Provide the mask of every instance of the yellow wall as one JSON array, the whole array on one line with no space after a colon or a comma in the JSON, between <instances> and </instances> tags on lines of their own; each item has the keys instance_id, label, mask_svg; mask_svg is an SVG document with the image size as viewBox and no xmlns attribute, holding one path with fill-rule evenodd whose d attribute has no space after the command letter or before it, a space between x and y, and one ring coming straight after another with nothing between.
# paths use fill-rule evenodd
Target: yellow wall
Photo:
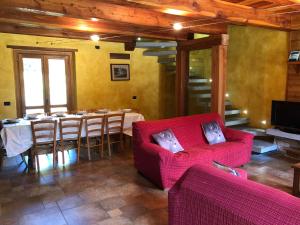
<instances>
[{"instance_id":1,"label":"yellow wall","mask_svg":"<svg viewBox=\"0 0 300 225\"><path fill-rule=\"evenodd\" d=\"M125 53L123 44L106 42L100 42L101 50L94 49L95 44L91 41L41 37L35 36L7 34L0 33L0 118L16 117L15 87L12 49L6 48L7 45L18 45L40 47L69 48L74 48L78 49L76 56L76 72L77 94L77 103L78 109L108 108L112 109L125 108L138 108L144 115L147 119L156 119L161 117L159 96L164 90L159 89L160 85L160 66L157 62L157 57L146 57L142 55L143 49L137 49L133 52L126 52L131 54L131 60L117 60L109 58L109 53ZM130 81L111 81L110 74L110 63L119 63L130 64ZM4 101L10 101L13 105L6 107L2 106ZM133 95L137 95L137 100L132 100Z\"/></svg>"},{"instance_id":2,"label":"yellow wall","mask_svg":"<svg viewBox=\"0 0 300 225\"><path fill-rule=\"evenodd\" d=\"M270 126L271 100L285 100L285 95L287 68L288 44L288 33L286 32L248 26L230 26L229 31L228 67L228 72L227 89L230 95L229 99L233 102L236 107L248 110L248 116L250 119L250 125L257 127L264 127L261 123L262 120L267 120L267 126Z\"/></svg>"}]
</instances>

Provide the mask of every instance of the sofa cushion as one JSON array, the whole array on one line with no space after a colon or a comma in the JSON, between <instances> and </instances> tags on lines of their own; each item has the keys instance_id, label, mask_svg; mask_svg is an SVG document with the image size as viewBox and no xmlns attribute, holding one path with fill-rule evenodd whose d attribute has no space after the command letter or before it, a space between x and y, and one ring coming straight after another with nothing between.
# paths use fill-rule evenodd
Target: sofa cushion
<instances>
[{"instance_id":1,"label":"sofa cushion","mask_svg":"<svg viewBox=\"0 0 300 225\"><path fill-rule=\"evenodd\" d=\"M196 145L207 144L207 141L204 135L201 127L201 123L204 123L212 121L217 121L223 131L225 129L224 124L219 115L215 113L208 114L202 114L168 119L152 121L142 121L135 123L138 126L134 126L139 136L135 136L135 139L138 143L139 141L154 142L151 134L157 133L168 128L172 130L182 147L186 149Z\"/></svg>"},{"instance_id":2,"label":"sofa cushion","mask_svg":"<svg viewBox=\"0 0 300 225\"><path fill-rule=\"evenodd\" d=\"M170 152L175 153L180 152L178 151L183 151L183 149L179 142L174 134L171 129L168 129L152 135L157 144L158 144L163 148L170 151Z\"/></svg>"},{"instance_id":3,"label":"sofa cushion","mask_svg":"<svg viewBox=\"0 0 300 225\"><path fill-rule=\"evenodd\" d=\"M248 155L252 153L250 152L246 154L245 153L244 149L247 149L247 145L240 142L236 142L228 141L226 142L213 145L203 145L200 147L206 150L211 150L213 156L213 160L214 160L228 166L233 167L237 167L243 164L243 162L248 161L249 156Z\"/></svg>"},{"instance_id":4,"label":"sofa cushion","mask_svg":"<svg viewBox=\"0 0 300 225\"><path fill-rule=\"evenodd\" d=\"M207 140L210 145L220 143L222 143L226 141L222 131L219 125L216 121L212 121L207 123L204 123L200 124L202 125L203 132Z\"/></svg>"}]
</instances>

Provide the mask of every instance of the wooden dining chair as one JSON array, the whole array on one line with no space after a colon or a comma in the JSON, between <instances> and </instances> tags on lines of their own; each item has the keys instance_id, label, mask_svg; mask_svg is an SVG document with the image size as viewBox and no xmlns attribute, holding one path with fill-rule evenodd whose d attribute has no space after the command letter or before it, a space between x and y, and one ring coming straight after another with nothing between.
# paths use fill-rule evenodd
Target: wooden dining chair
<instances>
[{"instance_id":1,"label":"wooden dining chair","mask_svg":"<svg viewBox=\"0 0 300 225\"><path fill-rule=\"evenodd\" d=\"M116 114L110 114L106 115L106 127L107 141L109 153L109 157L111 157L111 144L116 143L120 143L121 149L125 148L124 147L123 136L124 123L125 113L118 113ZM113 140L112 141L113 137L120 137L116 140Z\"/></svg>"},{"instance_id":2,"label":"wooden dining chair","mask_svg":"<svg viewBox=\"0 0 300 225\"><path fill-rule=\"evenodd\" d=\"M83 118L84 122L85 129L86 135L86 146L88 150L88 157L90 161L91 159L91 148L98 147L99 147L99 151L101 158L103 158L104 146L104 134L105 118L102 114L98 116L86 116Z\"/></svg>"},{"instance_id":3,"label":"wooden dining chair","mask_svg":"<svg viewBox=\"0 0 300 225\"><path fill-rule=\"evenodd\" d=\"M38 121L31 121L31 129L32 133L33 145L31 149L31 156L32 160L36 159L38 168L38 171L40 171L39 157L37 156L44 154L52 153L53 155L53 168L55 167L56 163L56 139L57 125L57 121L55 120L42 120Z\"/></svg>"},{"instance_id":4,"label":"wooden dining chair","mask_svg":"<svg viewBox=\"0 0 300 225\"><path fill-rule=\"evenodd\" d=\"M60 139L59 144L57 147L57 152L60 151L62 152L63 165L65 165L65 162L64 151L68 151L72 149L76 149L77 147L77 162L79 162L80 149L81 143L81 138L82 122L82 118L61 118L59 121Z\"/></svg>"}]
</instances>

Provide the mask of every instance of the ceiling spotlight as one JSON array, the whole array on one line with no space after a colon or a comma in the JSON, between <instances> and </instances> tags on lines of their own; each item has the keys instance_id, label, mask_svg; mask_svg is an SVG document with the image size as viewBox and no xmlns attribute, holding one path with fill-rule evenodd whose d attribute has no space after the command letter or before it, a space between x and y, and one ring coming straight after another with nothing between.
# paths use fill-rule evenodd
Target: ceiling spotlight
<instances>
[{"instance_id":1,"label":"ceiling spotlight","mask_svg":"<svg viewBox=\"0 0 300 225\"><path fill-rule=\"evenodd\" d=\"M248 114L248 110L244 109L246 110L243 110L243 114L247 115Z\"/></svg>"},{"instance_id":2,"label":"ceiling spotlight","mask_svg":"<svg viewBox=\"0 0 300 225\"><path fill-rule=\"evenodd\" d=\"M100 40L100 36L98 35L91 35L90 38L91 40L96 42Z\"/></svg>"},{"instance_id":3,"label":"ceiling spotlight","mask_svg":"<svg viewBox=\"0 0 300 225\"><path fill-rule=\"evenodd\" d=\"M213 80L211 79L209 79L209 81L211 84Z\"/></svg>"},{"instance_id":4,"label":"ceiling spotlight","mask_svg":"<svg viewBox=\"0 0 300 225\"><path fill-rule=\"evenodd\" d=\"M179 31L179 30L183 29L183 28L182 24L177 22L178 23L174 23L173 25L173 29Z\"/></svg>"},{"instance_id":5,"label":"ceiling spotlight","mask_svg":"<svg viewBox=\"0 0 300 225\"><path fill-rule=\"evenodd\" d=\"M84 24L80 24L82 25L79 25L79 29L82 30L86 31L87 30L90 28L86 25Z\"/></svg>"},{"instance_id":6,"label":"ceiling spotlight","mask_svg":"<svg viewBox=\"0 0 300 225\"><path fill-rule=\"evenodd\" d=\"M138 36L137 41L141 41L141 37L139 37Z\"/></svg>"},{"instance_id":7,"label":"ceiling spotlight","mask_svg":"<svg viewBox=\"0 0 300 225\"><path fill-rule=\"evenodd\" d=\"M266 120L262 120L261 122L264 126L265 124L266 126L267 122Z\"/></svg>"},{"instance_id":8,"label":"ceiling spotlight","mask_svg":"<svg viewBox=\"0 0 300 225\"><path fill-rule=\"evenodd\" d=\"M226 97L228 98L229 97L229 93L226 93L225 96Z\"/></svg>"},{"instance_id":9,"label":"ceiling spotlight","mask_svg":"<svg viewBox=\"0 0 300 225\"><path fill-rule=\"evenodd\" d=\"M188 12L186 11L174 9L168 8L169 9L165 9L163 12L168 14L182 16L188 14Z\"/></svg>"},{"instance_id":10,"label":"ceiling spotlight","mask_svg":"<svg viewBox=\"0 0 300 225\"><path fill-rule=\"evenodd\" d=\"M93 18L95 17L91 18L91 22L92 21L96 22L100 20L97 18Z\"/></svg>"}]
</instances>

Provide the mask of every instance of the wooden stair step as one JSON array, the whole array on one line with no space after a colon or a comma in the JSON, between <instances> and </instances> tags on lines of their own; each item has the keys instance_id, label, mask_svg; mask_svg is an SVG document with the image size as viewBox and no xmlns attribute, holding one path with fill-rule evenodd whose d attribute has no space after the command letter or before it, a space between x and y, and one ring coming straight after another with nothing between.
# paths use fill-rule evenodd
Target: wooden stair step
<instances>
[{"instance_id":1,"label":"wooden stair step","mask_svg":"<svg viewBox=\"0 0 300 225\"><path fill-rule=\"evenodd\" d=\"M155 51L151 50L147 50L143 52L143 55L146 56L161 56L176 55L177 53L177 51L175 50L167 50Z\"/></svg>"},{"instance_id":2,"label":"wooden stair step","mask_svg":"<svg viewBox=\"0 0 300 225\"><path fill-rule=\"evenodd\" d=\"M177 47L177 43L176 41L162 42L148 42L150 41L145 42L139 41L140 42L136 42L136 48L162 48Z\"/></svg>"},{"instance_id":3,"label":"wooden stair step","mask_svg":"<svg viewBox=\"0 0 300 225\"><path fill-rule=\"evenodd\" d=\"M230 110L225 110L225 114L224 112L225 116L231 115L235 115L240 114L241 111L238 109L232 109Z\"/></svg>"},{"instance_id":4,"label":"wooden stair step","mask_svg":"<svg viewBox=\"0 0 300 225\"><path fill-rule=\"evenodd\" d=\"M248 118L238 117L239 118L234 118L226 119L225 122L225 126L234 126L243 124L247 124L249 122Z\"/></svg>"},{"instance_id":5,"label":"wooden stair step","mask_svg":"<svg viewBox=\"0 0 300 225\"><path fill-rule=\"evenodd\" d=\"M207 79L202 78L199 78L195 79L189 79L189 84L198 83L207 83L210 81Z\"/></svg>"}]
</instances>

